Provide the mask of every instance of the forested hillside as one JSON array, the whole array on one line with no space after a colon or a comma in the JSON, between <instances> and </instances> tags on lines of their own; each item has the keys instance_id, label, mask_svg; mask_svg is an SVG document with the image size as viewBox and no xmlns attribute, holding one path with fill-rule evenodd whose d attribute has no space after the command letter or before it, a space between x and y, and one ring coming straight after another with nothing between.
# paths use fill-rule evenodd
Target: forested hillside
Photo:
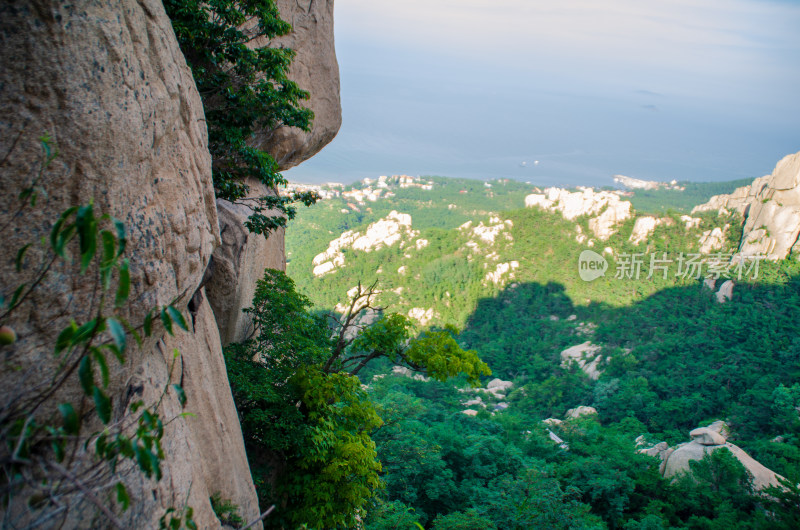
<instances>
[{"instance_id":1,"label":"forested hillside","mask_svg":"<svg viewBox=\"0 0 800 530\"><path fill-rule=\"evenodd\" d=\"M367 529L406 528L417 522L428 528L792 528L797 526L798 490L791 485L800 481L800 267L795 259L720 267L737 247L742 221L736 214L709 213L687 218L679 213L696 205L662 202L663 212L649 232L639 229L639 211L619 225L605 242L593 234L589 214L568 220L556 212L522 207L532 185L475 182L430 178L431 188L392 189L395 195L359 205L345 197L326 200L303 213L287 235L288 271L319 312L344 309L348 289L377 282L378 302L390 312L406 314L422 331L452 324L461 328L460 345L477 352L493 371L476 390L461 380L441 383L382 362L359 374L384 423L374 434L384 488L367 512ZM718 420L725 423L714 451L669 477L672 451L699 446L688 433ZM579 255L588 247L609 262L604 276L585 282L579 274ZM734 456L743 450L786 483L764 496L761 475ZM700 269L685 270L691 256L702 256ZM365 314L364 324L378 317Z\"/></svg>"}]
</instances>

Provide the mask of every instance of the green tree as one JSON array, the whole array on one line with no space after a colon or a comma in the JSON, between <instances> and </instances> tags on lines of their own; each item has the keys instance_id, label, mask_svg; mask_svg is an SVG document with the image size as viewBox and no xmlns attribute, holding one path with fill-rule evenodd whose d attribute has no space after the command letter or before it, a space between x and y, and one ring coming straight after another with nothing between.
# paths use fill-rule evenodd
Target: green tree
<instances>
[{"instance_id":1,"label":"green tree","mask_svg":"<svg viewBox=\"0 0 800 530\"><path fill-rule=\"evenodd\" d=\"M255 47L251 44L258 38L272 39L290 33L292 25L282 20L274 0L165 0L164 4L182 51L191 69L203 103L208 130L214 186L218 197L232 201L242 201L248 194L247 178L254 178L269 188L286 185L287 181L278 171L278 165L270 154L253 146L253 135L258 130L272 130L282 125L309 131L313 112L300 105L309 95L288 78L289 67L295 54L291 49L269 46ZM291 204L298 201L311 205L317 197L309 192L286 197L267 195L246 200L254 211L246 224L252 232L266 234L295 216L296 210ZM283 215L269 215L269 209L278 209Z\"/></svg>"},{"instance_id":2,"label":"green tree","mask_svg":"<svg viewBox=\"0 0 800 530\"><path fill-rule=\"evenodd\" d=\"M244 310L253 317L254 330L253 339L225 348L226 364L262 509L277 505L276 515L264 524L295 528L304 524L315 528L354 527L359 512L380 486L379 474L381 467L370 434L383 423L357 377L331 361L335 354L340 362L353 356L384 357L394 362L405 362L439 377L488 371L474 353L461 351L450 332L413 337L407 318L390 315L362 330L353 339L342 339L348 332L333 335L322 317L310 314L310 300L295 291L293 281L282 272L268 269L257 285L252 307ZM359 365L370 360L358 359ZM352 319L344 325L354 326Z\"/></svg>"}]
</instances>

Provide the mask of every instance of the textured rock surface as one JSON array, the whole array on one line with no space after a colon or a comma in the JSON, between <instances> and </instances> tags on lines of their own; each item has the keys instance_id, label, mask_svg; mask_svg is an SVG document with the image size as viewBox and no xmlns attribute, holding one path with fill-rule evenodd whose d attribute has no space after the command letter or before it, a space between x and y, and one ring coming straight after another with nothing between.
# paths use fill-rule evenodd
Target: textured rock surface
<instances>
[{"instance_id":1,"label":"textured rock surface","mask_svg":"<svg viewBox=\"0 0 800 530\"><path fill-rule=\"evenodd\" d=\"M734 282L731 280L725 280L721 285L719 289L715 294L716 298L719 303L723 303L727 301L732 299L733 295Z\"/></svg>"},{"instance_id":2,"label":"textured rock surface","mask_svg":"<svg viewBox=\"0 0 800 530\"><path fill-rule=\"evenodd\" d=\"M0 9L0 45L6 58L0 71L0 150L6 158L2 168L3 185L12 192L0 196L0 227L12 226L2 237L5 249L15 249L46 234L52 221L64 208L94 199L96 210L123 219L129 231L127 256L131 259L131 298L125 316L137 326L151 307L172 302L183 310L198 287L219 237L201 101L160 2L147 0L70 4L40 0L4 4ZM201 529L220 526L207 499L212 489L233 488L223 494L253 515L255 499L241 437L229 390L217 400L216 389L227 386L219 346L205 308L201 310L198 332L167 341L181 347L184 382L214 391L205 394L192 390L198 417L191 420L175 416L183 410L170 392L162 404L161 415L169 421L163 441L166 457L164 478L157 485L143 480L137 472L128 476L134 509L124 515L128 528L153 528L167 506L182 507L187 500ZM16 350L25 354L21 371L1 374L4 401L16 384L40 379L53 370L51 344L65 314L80 319L93 309L94 281L57 269L53 278L11 320L20 337ZM171 348L156 337L141 350L131 349L124 367L112 363L111 393L118 417L136 392L153 401L167 382L167 367L172 360ZM12 197L30 182L40 155L36 138L45 133L51 134L60 154L40 184L48 191L48 200L23 217L12 218ZM11 272L13 252L4 252L0 267L0 290L5 294L19 279ZM221 454L210 454L209 437L218 437L227 444Z\"/></svg>"},{"instance_id":3,"label":"textured rock surface","mask_svg":"<svg viewBox=\"0 0 800 530\"><path fill-rule=\"evenodd\" d=\"M248 462L244 451L236 449L242 444L242 434L227 376L219 334L213 312L203 289L193 297L191 310L193 333L164 338L166 352L171 352L175 348L183 352L181 369L182 383L187 399L185 411L196 415L186 419L189 436L184 436L194 446L191 454L179 451L167 455L168 462L179 462L189 454L193 455L193 465L198 465L202 474L195 473L193 489L199 489L207 497L218 492L224 499L232 499L239 507L239 514L248 522L257 519L260 513L255 488L250 476Z\"/></svg>"},{"instance_id":4,"label":"textured rock surface","mask_svg":"<svg viewBox=\"0 0 800 530\"><path fill-rule=\"evenodd\" d=\"M778 479L783 478L767 468L755 460L739 447L726 441L728 429L724 422L715 422L714 424L691 431L692 441L678 446L668 453L662 467L662 474L666 477L671 477L691 471L690 462L702 460L705 455L722 448L727 448L742 464L753 477L753 484L758 491L767 487L779 485Z\"/></svg>"},{"instance_id":5,"label":"textured rock surface","mask_svg":"<svg viewBox=\"0 0 800 530\"><path fill-rule=\"evenodd\" d=\"M594 407L582 405L572 409L568 410L565 417L569 419L577 418L588 415L596 415L597 411Z\"/></svg>"},{"instance_id":6,"label":"textured rock surface","mask_svg":"<svg viewBox=\"0 0 800 530\"><path fill-rule=\"evenodd\" d=\"M322 276L344 265L345 259L342 250L348 248L365 252L369 252L400 243L401 249L407 243L418 236L419 232L411 228L412 220L409 214L399 213L393 210L385 217L369 225L365 233L349 230L330 242L327 250L315 256L312 262L314 266L313 272L315 276Z\"/></svg>"},{"instance_id":7,"label":"textured rock surface","mask_svg":"<svg viewBox=\"0 0 800 530\"><path fill-rule=\"evenodd\" d=\"M800 251L798 240L800 233L800 152L785 157L779 162L771 175L755 179L751 185L739 188L731 194L712 197L708 203L696 207L693 211L735 210L743 215L746 219L740 247L741 254L748 256L764 254L771 259L784 259L792 250Z\"/></svg>"},{"instance_id":8,"label":"textured rock surface","mask_svg":"<svg viewBox=\"0 0 800 530\"><path fill-rule=\"evenodd\" d=\"M578 364L579 368L588 376L593 380L597 380L602 372L598 367L603 357L599 354L600 346L594 345L589 341L586 342L569 348L561 352L561 366L567 367L574 362Z\"/></svg>"},{"instance_id":9,"label":"textured rock surface","mask_svg":"<svg viewBox=\"0 0 800 530\"><path fill-rule=\"evenodd\" d=\"M662 223L662 220L652 216L644 216L636 219L629 241L636 245L647 240L647 239L652 233L658 225Z\"/></svg>"},{"instance_id":10,"label":"textured rock surface","mask_svg":"<svg viewBox=\"0 0 800 530\"><path fill-rule=\"evenodd\" d=\"M206 286L210 303L214 311L223 345L244 340L250 335L252 328L250 316L241 311L251 306L256 287L256 282L263 277L265 268L285 270L284 228L279 229L265 239L262 235L250 233L244 224L252 213L251 208L245 204L234 204L224 200L217 200L217 205L221 238L221 244L213 253L210 278ZM252 194L265 195L266 191L263 186L249 182Z\"/></svg>"},{"instance_id":11,"label":"textured rock surface","mask_svg":"<svg viewBox=\"0 0 800 530\"><path fill-rule=\"evenodd\" d=\"M704 231L698 242L700 254L708 254L723 248L726 237L726 233L730 225L727 225L723 228L716 227L711 230Z\"/></svg>"},{"instance_id":12,"label":"textured rock surface","mask_svg":"<svg viewBox=\"0 0 800 530\"><path fill-rule=\"evenodd\" d=\"M281 127L273 131L262 131L256 135L256 145L272 154L283 170L294 166L314 155L335 137L341 124L341 111L339 73L334 44L334 0L275 0L282 18L292 24L293 30L290 34L270 42L269 46L281 46L293 49L296 53L289 75L301 88L310 92L311 96L304 104L315 113L311 131L307 133L295 128ZM255 39L252 45L260 47L268 43L263 39Z\"/></svg>"},{"instance_id":13,"label":"textured rock surface","mask_svg":"<svg viewBox=\"0 0 800 530\"><path fill-rule=\"evenodd\" d=\"M589 227L599 239L606 240L616 232L616 225L631 217L631 203L627 201L622 201L618 194L605 191L596 192L590 188L584 188L576 192L572 192L559 188L546 188L543 194L533 194L526 196L525 201L526 208L536 206L552 211L560 212L565 219L572 220L580 216L589 215L596 216L589 220Z\"/></svg>"}]
</instances>

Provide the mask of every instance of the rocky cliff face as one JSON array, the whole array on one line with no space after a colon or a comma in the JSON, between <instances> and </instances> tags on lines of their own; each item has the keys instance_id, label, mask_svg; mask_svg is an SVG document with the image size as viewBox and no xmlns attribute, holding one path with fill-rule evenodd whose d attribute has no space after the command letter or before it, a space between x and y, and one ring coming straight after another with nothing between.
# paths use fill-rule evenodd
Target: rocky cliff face
<instances>
[{"instance_id":1,"label":"rocky cliff face","mask_svg":"<svg viewBox=\"0 0 800 530\"><path fill-rule=\"evenodd\" d=\"M800 251L798 240L800 233L800 152L785 157L778 163L772 174L755 179L751 185L739 188L730 194L714 196L705 204L696 207L693 212L701 211L734 210L745 216L745 220L740 251L743 255L765 254L769 259L783 259L792 251L796 252Z\"/></svg>"},{"instance_id":2,"label":"rocky cliff face","mask_svg":"<svg viewBox=\"0 0 800 530\"><path fill-rule=\"evenodd\" d=\"M0 42L6 58L0 71L0 142L2 181L7 192L0 197L0 225L4 250L0 262L0 292L4 295L31 275L14 273L15 250L48 234L52 222L67 207L94 201L96 211L120 218L127 226L132 290L124 317L137 326L152 307L172 303L191 318L190 332L170 337L160 331L139 349L131 349L124 365L113 363L109 390L117 418L134 399L156 400L167 382L173 347L181 351L177 372L188 397L185 410L171 392L166 395L160 412L165 419L163 479L156 484L133 472L127 478L132 508L122 516L125 527L152 528L167 507L192 506L198 528L220 527L208 497L217 492L239 506L241 515L248 521L259 517L258 506L222 357L218 320L223 324L226 341L237 337L238 325L215 317L202 284L215 248L223 249L232 259L234 274L219 274L216 284L239 294L227 311L239 313L265 267L284 267L282 234L269 242L235 231L243 223L240 214L215 202L202 104L161 3L156 0L62 3L51 0L6 1L0 9ZM263 131L264 142L287 168L310 156L332 138L339 126L338 81L332 39L332 2L280 2L282 14L299 28L284 44L302 43L293 73L302 86L317 94L311 104L317 115L312 133ZM49 278L5 324L13 326L20 338L9 354L20 361L17 366L0 368L0 407L14 399L25 388L51 376L57 366L51 350L56 334L70 318L85 319L96 307L96 283L65 268L52 270ZM37 207L18 216L15 196L32 182L41 157L37 137L49 133L60 153L39 183L46 192ZM81 394L76 388L56 397L79 403ZM221 240L218 207L225 213ZM194 412L195 417L180 417L183 411Z\"/></svg>"},{"instance_id":3,"label":"rocky cliff face","mask_svg":"<svg viewBox=\"0 0 800 530\"><path fill-rule=\"evenodd\" d=\"M293 30L290 34L270 42L262 38L253 40L253 46L278 46L292 48L296 53L289 75L301 88L310 92L310 99L303 103L315 113L311 130L307 132L288 127L259 131L255 136L255 144L273 155L282 170L294 167L315 154L334 138L341 126L341 110L339 74L334 45L333 22L334 0L276 0L282 18L292 24ZM260 236L249 233L244 223L252 212L245 204L233 204L223 200L217 200L222 245L214 252L208 291L208 296L218 322L223 345L245 339L251 331L250 318L241 311L250 305L255 289L255 282L262 277L265 268L285 270L285 230L281 228L272 233L267 240ZM261 196L270 192L255 182L249 182L252 196Z\"/></svg>"},{"instance_id":4,"label":"rocky cliff face","mask_svg":"<svg viewBox=\"0 0 800 530\"><path fill-rule=\"evenodd\" d=\"M600 240L606 240L615 233L619 224L631 217L631 203L620 199L618 194L605 191L596 192L590 188L584 188L576 192L572 192L559 188L549 188L544 190L544 194L533 194L526 196L525 201L526 208L536 206L547 210L560 212L565 219L572 220L582 216L589 215L593 216L589 222L589 227Z\"/></svg>"},{"instance_id":5,"label":"rocky cliff face","mask_svg":"<svg viewBox=\"0 0 800 530\"><path fill-rule=\"evenodd\" d=\"M266 45L292 48L297 53L289 75L301 88L310 92L310 100L305 103L314 113L313 127L309 133L295 128L282 127L271 131L263 131L255 137L257 146L271 153L283 170L293 167L314 155L335 137L341 124L341 113L339 71L334 48L333 20L334 0L275 0L282 18L292 24L293 32L271 42L257 38L252 45L260 47Z\"/></svg>"}]
</instances>

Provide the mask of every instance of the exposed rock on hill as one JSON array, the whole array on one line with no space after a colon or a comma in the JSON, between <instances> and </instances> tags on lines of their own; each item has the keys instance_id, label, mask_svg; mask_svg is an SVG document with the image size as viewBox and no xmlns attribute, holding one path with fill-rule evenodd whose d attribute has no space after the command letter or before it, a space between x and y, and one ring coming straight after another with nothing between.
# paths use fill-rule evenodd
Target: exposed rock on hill
<instances>
[{"instance_id":1,"label":"exposed rock on hill","mask_svg":"<svg viewBox=\"0 0 800 530\"><path fill-rule=\"evenodd\" d=\"M606 191L596 192L590 188L584 188L576 192L572 192L559 188L546 188L543 194L530 194L525 199L526 208L536 206L552 211L560 212L565 219L572 220L585 215L596 216L589 220L589 227L600 240L606 240L616 232L616 225L631 217L631 203L627 201L622 201L618 194Z\"/></svg>"},{"instance_id":2,"label":"exposed rock on hill","mask_svg":"<svg viewBox=\"0 0 800 530\"><path fill-rule=\"evenodd\" d=\"M282 170L295 166L317 153L335 137L341 125L340 82L334 43L334 0L275 0L282 18L292 24L293 30L289 35L268 42L264 39L255 39L252 45L260 47L266 44L275 47L289 47L297 53L288 76L302 88L310 92L310 99L304 104L314 112L311 132L304 132L296 128L280 127L276 130L259 132L256 136L256 145L272 154Z\"/></svg>"},{"instance_id":3,"label":"exposed rock on hill","mask_svg":"<svg viewBox=\"0 0 800 530\"><path fill-rule=\"evenodd\" d=\"M512 242L513 238L507 231L513 227L513 222L510 220L503 220L496 215L492 214L486 224L482 221L475 226L469 221L459 226L459 230L470 234L470 240L465 244L474 251L479 251L480 246L493 245L499 240L501 235L504 240Z\"/></svg>"},{"instance_id":4,"label":"exposed rock on hill","mask_svg":"<svg viewBox=\"0 0 800 530\"><path fill-rule=\"evenodd\" d=\"M636 245L646 240L653 232L657 226L663 223L663 220L652 216L646 216L637 218L635 223L629 240Z\"/></svg>"},{"instance_id":5,"label":"exposed rock on hill","mask_svg":"<svg viewBox=\"0 0 800 530\"><path fill-rule=\"evenodd\" d=\"M343 250L348 248L365 252L369 252L386 247L390 247L400 242L402 248L404 244L420 234L411 228L412 220L410 215L392 211L384 218L369 225L364 234L350 230L330 242L327 250L317 255L313 260L314 267L313 272L315 276L322 276L344 265L345 261ZM415 247L425 247L419 245L415 243Z\"/></svg>"},{"instance_id":6,"label":"exposed rock on hill","mask_svg":"<svg viewBox=\"0 0 800 530\"><path fill-rule=\"evenodd\" d=\"M731 280L727 280L722 283L719 289L715 294L716 298L719 303L723 303L732 299L733 295L734 282Z\"/></svg>"},{"instance_id":7,"label":"exposed rock on hill","mask_svg":"<svg viewBox=\"0 0 800 530\"><path fill-rule=\"evenodd\" d=\"M751 185L739 188L731 194L714 196L705 204L695 207L694 211L736 210L746 218L739 252L746 257L762 253L771 259L783 259L792 251L800 251L798 240L800 233L800 152L785 157L778 163L771 175L755 179Z\"/></svg>"},{"instance_id":8,"label":"exposed rock on hill","mask_svg":"<svg viewBox=\"0 0 800 530\"><path fill-rule=\"evenodd\" d=\"M487 273L484 279L484 284L487 285L491 282L495 285L503 285L508 281L514 278L514 273L513 271L519 268L519 262L514 260L506 263L498 263L494 271L491 271Z\"/></svg>"},{"instance_id":9,"label":"exposed rock on hill","mask_svg":"<svg viewBox=\"0 0 800 530\"><path fill-rule=\"evenodd\" d=\"M588 341L581 344L568 348L561 352L562 366L566 367L575 362L583 372L593 380L598 379L602 371L598 368L603 356L599 354L600 346L595 345Z\"/></svg>"},{"instance_id":10,"label":"exposed rock on hill","mask_svg":"<svg viewBox=\"0 0 800 530\"><path fill-rule=\"evenodd\" d=\"M581 405L575 408L568 410L566 414L566 419L573 419L588 415L596 415L597 411L594 407Z\"/></svg>"},{"instance_id":11,"label":"exposed rock on hill","mask_svg":"<svg viewBox=\"0 0 800 530\"><path fill-rule=\"evenodd\" d=\"M707 427L700 427L690 432L691 442L678 445L674 450L659 451L657 455L663 455L662 473L666 477L671 477L691 472L690 462L701 460L704 456L722 448L728 449L743 465L753 477L754 487L758 490L779 485L778 479L782 477L762 465L737 446L727 442L728 430L724 422L717 422ZM643 452L653 452L651 448L639 450Z\"/></svg>"},{"instance_id":12,"label":"exposed rock on hill","mask_svg":"<svg viewBox=\"0 0 800 530\"><path fill-rule=\"evenodd\" d=\"M726 225L722 228L716 227L711 230L704 231L700 237L698 242L700 254L708 254L723 248L726 238L726 233L730 225Z\"/></svg>"}]
</instances>

